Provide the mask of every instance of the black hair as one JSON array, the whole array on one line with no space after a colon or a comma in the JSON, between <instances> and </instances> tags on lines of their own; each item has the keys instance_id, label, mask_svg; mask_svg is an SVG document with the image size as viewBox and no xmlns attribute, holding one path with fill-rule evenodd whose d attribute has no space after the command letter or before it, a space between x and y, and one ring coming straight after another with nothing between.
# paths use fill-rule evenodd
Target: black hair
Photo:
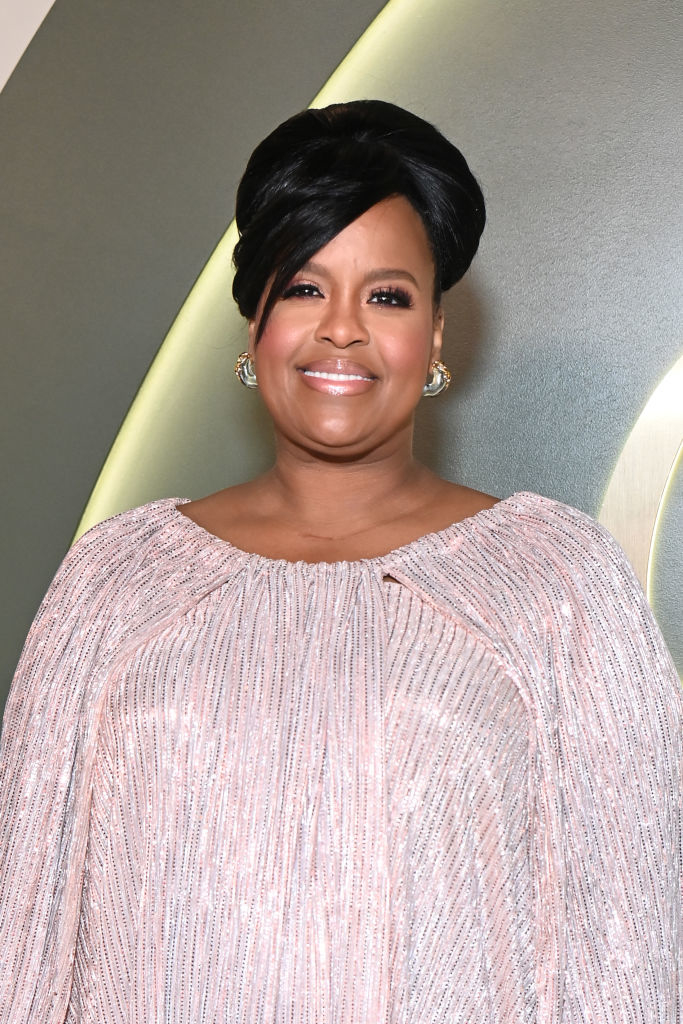
<instances>
[{"instance_id":1,"label":"black hair","mask_svg":"<svg viewBox=\"0 0 683 1024\"><path fill-rule=\"evenodd\" d=\"M303 111L282 123L258 145L250 158L237 191L236 217L239 239L232 258L236 269L232 292L243 316L254 320L259 302L271 278L257 333L257 341L276 300L296 272L332 238L378 202L398 194L407 198L423 220L435 263L435 300L463 276L475 255L485 222L484 197L462 154L433 125L405 109L384 101L363 100Z\"/></svg>"}]
</instances>

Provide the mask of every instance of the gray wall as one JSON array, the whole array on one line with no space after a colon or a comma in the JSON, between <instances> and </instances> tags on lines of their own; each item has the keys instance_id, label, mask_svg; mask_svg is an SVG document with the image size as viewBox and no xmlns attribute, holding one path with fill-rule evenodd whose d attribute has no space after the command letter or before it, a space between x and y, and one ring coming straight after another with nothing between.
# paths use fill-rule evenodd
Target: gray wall
<instances>
[{"instance_id":1,"label":"gray wall","mask_svg":"<svg viewBox=\"0 0 683 1024\"><path fill-rule=\"evenodd\" d=\"M446 401L424 406L418 452L445 475L502 495L524 487L550 494L597 514L611 470L640 409L681 351L679 292L680 231L673 219L680 125L680 17L666 0L505 3L501 0L422 1L409 31L391 35L355 88L405 104L435 121L462 147L488 195L489 223L474 270L448 300L447 359L459 376ZM309 102L380 6L360 3L199 5L57 2L0 98L0 135L9 176L2 192L2 286L4 379L2 438L7 493L3 535L7 610L3 618L3 672L8 676L35 606L64 551L115 434L155 352L230 218L234 187L250 148L272 125ZM216 354L226 373L205 381L205 419L173 406L173 420L186 413L192 422L187 457L146 473L141 439L140 474L128 493L131 504L162 493L198 495L247 474L268 452L263 444L252 451L243 412L247 398L230 379L234 337ZM670 645L683 657L680 623L680 575L669 569L680 546L681 506L677 485L664 524L658 609ZM173 435L161 412L157 428L162 437Z\"/></svg>"}]
</instances>

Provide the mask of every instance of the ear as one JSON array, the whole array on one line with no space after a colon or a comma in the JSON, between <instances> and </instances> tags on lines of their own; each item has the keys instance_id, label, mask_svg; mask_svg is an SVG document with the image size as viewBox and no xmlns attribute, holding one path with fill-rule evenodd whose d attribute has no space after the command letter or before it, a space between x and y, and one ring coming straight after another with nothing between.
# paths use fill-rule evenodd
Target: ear
<instances>
[{"instance_id":1,"label":"ear","mask_svg":"<svg viewBox=\"0 0 683 1024\"><path fill-rule=\"evenodd\" d=\"M443 309L440 305L435 312L434 317L432 347L430 362L440 359L443 338L444 322L445 322Z\"/></svg>"}]
</instances>

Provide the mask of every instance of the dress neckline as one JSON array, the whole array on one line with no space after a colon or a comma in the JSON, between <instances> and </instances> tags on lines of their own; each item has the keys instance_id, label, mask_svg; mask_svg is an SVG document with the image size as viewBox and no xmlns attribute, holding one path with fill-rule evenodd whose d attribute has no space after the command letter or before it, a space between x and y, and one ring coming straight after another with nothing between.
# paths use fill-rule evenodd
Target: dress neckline
<instances>
[{"instance_id":1,"label":"dress neckline","mask_svg":"<svg viewBox=\"0 0 683 1024\"><path fill-rule=\"evenodd\" d=\"M349 560L320 561L292 560L284 558L274 558L255 552L249 552L204 528L180 511L180 506L193 500L187 497L176 497L167 499L173 521L183 528L189 538L206 546L240 558L251 565L284 569L331 570L336 568L373 567L396 563L425 549L432 549L450 541L479 525L491 527L515 509L522 500L544 500L542 496L529 491L517 491L488 508L482 509L439 530L429 532L383 554L375 556Z\"/></svg>"}]
</instances>

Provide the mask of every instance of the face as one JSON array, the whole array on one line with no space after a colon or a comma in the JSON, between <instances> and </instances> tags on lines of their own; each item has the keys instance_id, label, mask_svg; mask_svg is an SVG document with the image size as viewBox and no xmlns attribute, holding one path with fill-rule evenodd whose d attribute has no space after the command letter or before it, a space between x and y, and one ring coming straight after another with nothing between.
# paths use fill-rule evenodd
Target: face
<instances>
[{"instance_id":1,"label":"face","mask_svg":"<svg viewBox=\"0 0 683 1024\"><path fill-rule=\"evenodd\" d=\"M292 279L274 305L258 344L254 344L259 315L250 325L250 347L261 394L273 419L279 442L320 454L342 457L361 457L411 443L414 413L432 361L440 356L443 313L434 307L434 263L421 217L404 197L393 197L376 204L323 247Z\"/></svg>"}]
</instances>

